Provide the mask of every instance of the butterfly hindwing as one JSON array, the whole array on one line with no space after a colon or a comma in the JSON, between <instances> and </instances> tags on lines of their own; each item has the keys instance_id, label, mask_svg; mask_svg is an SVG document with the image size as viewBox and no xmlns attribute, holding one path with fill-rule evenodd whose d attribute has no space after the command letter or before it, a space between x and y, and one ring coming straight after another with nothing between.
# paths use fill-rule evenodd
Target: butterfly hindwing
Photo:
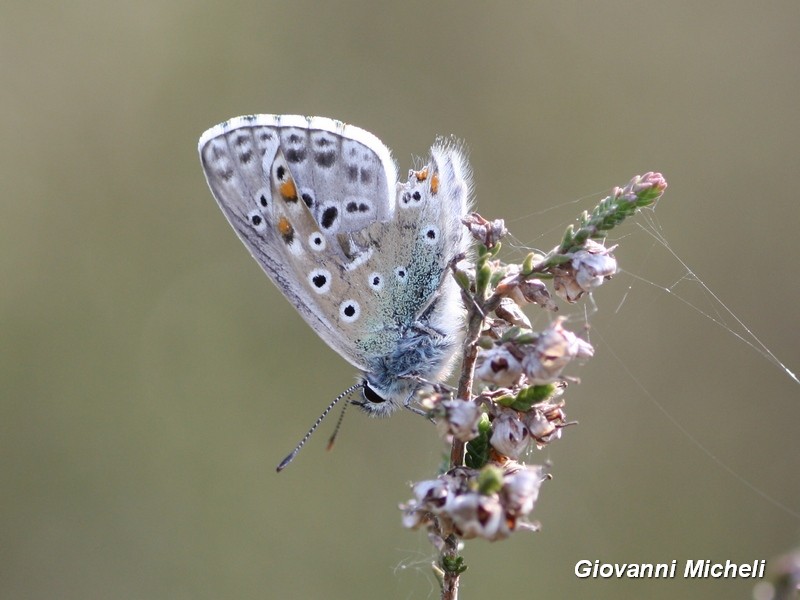
<instances>
[{"instance_id":1,"label":"butterfly hindwing","mask_svg":"<svg viewBox=\"0 0 800 600\"><path fill-rule=\"evenodd\" d=\"M463 149L456 143L439 141L433 147L428 161L418 170L410 170L407 182L398 187L396 229L403 240L390 246L401 249L396 260L398 267L408 266L408 285L399 287L396 291L405 310L405 319L419 319L432 300L446 292L441 287L451 281L448 264L457 254L466 252L468 246L467 231L461 220L467 211L470 186L470 171L464 159Z\"/></svg>"},{"instance_id":2,"label":"butterfly hindwing","mask_svg":"<svg viewBox=\"0 0 800 600\"><path fill-rule=\"evenodd\" d=\"M432 336L448 336L461 325L460 293L449 275L449 263L455 255L466 251L468 246L467 233L461 221L468 207L470 177L462 149L458 144L440 142L432 148L430 157L421 169L410 171L408 181L397 186L395 216L390 222L377 223L349 239L367 248L370 258L353 269L352 276L358 281L366 281L370 293L365 296L369 309L365 326L357 342L367 357L392 356L415 329L427 329Z\"/></svg>"}]
</instances>

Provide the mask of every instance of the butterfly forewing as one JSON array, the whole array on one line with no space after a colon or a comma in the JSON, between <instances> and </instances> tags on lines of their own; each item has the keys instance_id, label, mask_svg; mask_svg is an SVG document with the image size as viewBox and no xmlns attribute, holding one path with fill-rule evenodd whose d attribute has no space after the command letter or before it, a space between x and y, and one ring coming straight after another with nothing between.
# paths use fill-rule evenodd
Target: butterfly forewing
<instances>
[{"instance_id":1,"label":"butterfly forewing","mask_svg":"<svg viewBox=\"0 0 800 600\"><path fill-rule=\"evenodd\" d=\"M367 211L376 219L386 219L392 215L396 176L389 152L374 136L362 130L328 119L287 116L258 115L233 119L209 130L201 137L199 148L207 181L224 214L256 260L303 317L326 342L356 367L365 369L365 362L352 339L338 332L342 313L349 313L353 305L342 306L335 298L346 300L351 296L343 293L351 286L339 273L351 259L340 249L338 233L363 227ZM356 211L347 210L355 202Z\"/></svg>"}]
</instances>

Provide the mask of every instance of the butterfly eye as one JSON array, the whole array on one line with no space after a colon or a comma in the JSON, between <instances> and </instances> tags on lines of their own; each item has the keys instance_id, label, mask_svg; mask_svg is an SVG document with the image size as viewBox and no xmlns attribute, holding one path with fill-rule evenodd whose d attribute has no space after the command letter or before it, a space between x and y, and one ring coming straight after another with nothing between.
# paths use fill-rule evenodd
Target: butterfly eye
<instances>
[{"instance_id":1,"label":"butterfly eye","mask_svg":"<svg viewBox=\"0 0 800 600\"><path fill-rule=\"evenodd\" d=\"M339 310L341 320L347 323L355 322L360 317L360 306L358 302L352 299L348 299L341 303Z\"/></svg>"},{"instance_id":2,"label":"butterfly eye","mask_svg":"<svg viewBox=\"0 0 800 600\"><path fill-rule=\"evenodd\" d=\"M386 402L386 400L374 391L365 380L362 390L362 396L366 402L377 404Z\"/></svg>"},{"instance_id":3,"label":"butterfly eye","mask_svg":"<svg viewBox=\"0 0 800 600\"><path fill-rule=\"evenodd\" d=\"M421 235L424 242L430 245L434 245L438 242L439 238L439 229L433 225L429 225L423 228Z\"/></svg>"},{"instance_id":4,"label":"butterfly eye","mask_svg":"<svg viewBox=\"0 0 800 600\"><path fill-rule=\"evenodd\" d=\"M260 211L256 210L251 210L247 215L248 222L252 225L256 232L262 233L266 230L267 226L266 221Z\"/></svg>"}]
</instances>

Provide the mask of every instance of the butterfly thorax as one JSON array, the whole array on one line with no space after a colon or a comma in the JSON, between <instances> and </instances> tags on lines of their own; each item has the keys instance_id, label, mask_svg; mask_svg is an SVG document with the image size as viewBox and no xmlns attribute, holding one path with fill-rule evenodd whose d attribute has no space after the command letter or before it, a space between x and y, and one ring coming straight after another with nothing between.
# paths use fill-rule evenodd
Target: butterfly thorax
<instances>
[{"instance_id":1,"label":"butterfly thorax","mask_svg":"<svg viewBox=\"0 0 800 600\"><path fill-rule=\"evenodd\" d=\"M432 381L439 381L449 374L463 337L462 317L463 313L457 288L448 282L438 292L426 311L413 324L398 327L395 331L396 339L391 340L391 350L385 354L370 359L363 377L373 394L365 393L361 407L372 416L387 416L400 406L408 407L416 391Z\"/></svg>"}]
</instances>

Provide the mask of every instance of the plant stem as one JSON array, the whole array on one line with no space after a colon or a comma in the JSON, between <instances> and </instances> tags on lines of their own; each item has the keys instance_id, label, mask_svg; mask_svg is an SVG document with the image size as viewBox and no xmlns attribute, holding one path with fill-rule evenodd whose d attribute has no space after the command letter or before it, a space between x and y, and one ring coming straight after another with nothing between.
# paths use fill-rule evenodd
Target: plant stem
<instances>
[{"instance_id":1,"label":"plant stem","mask_svg":"<svg viewBox=\"0 0 800 600\"><path fill-rule=\"evenodd\" d=\"M442 583L442 587L441 600L457 600L458 596L458 591L460 579L460 571L455 571L445 570L444 577ZM450 535L445 540L446 547L442 554L442 558L447 557L453 559L458 558L459 548L459 539L454 535Z\"/></svg>"},{"instance_id":2,"label":"plant stem","mask_svg":"<svg viewBox=\"0 0 800 600\"><path fill-rule=\"evenodd\" d=\"M478 306L472 302L467 302L468 310L467 330L463 345L463 356L456 398L472 401L472 390L477 352L477 340L482 327L484 318ZM451 449L450 462L450 469L464 465L464 452L465 444L454 438Z\"/></svg>"},{"instance_id":3,"label":"plant stem","mask_svg":"<svg viewBox=\"0 0 800 600\"><path fill-rule=\"evenodd\" d=\"M483 325L484 317L482 309L471 299L466 303L468 307L467 330L463 345L463 356L458 384L457 398L472 401L472 390L477 352L477 341ZM460 575L460 571L445 570L442 585L441 600L457 600ZM451 562L459 556L459 540L457 536L451 535L445 539L445 547L441 555L441 563ZM449 469L464 466L465 443L454 438L451 449Z\"/></svg>"}]
</instances>

